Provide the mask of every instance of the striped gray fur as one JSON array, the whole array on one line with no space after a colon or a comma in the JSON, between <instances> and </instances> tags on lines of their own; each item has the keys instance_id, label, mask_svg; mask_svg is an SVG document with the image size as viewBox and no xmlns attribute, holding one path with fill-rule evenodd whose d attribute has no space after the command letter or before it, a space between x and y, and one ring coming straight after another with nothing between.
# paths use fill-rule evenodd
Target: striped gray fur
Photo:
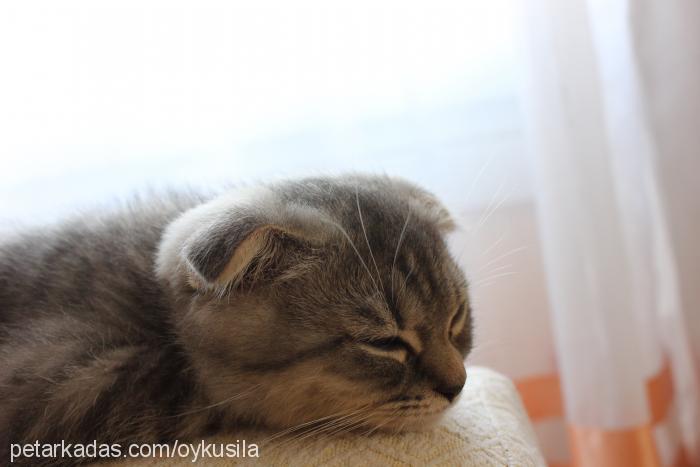
<instances>
[{"instance_id":1,"label":"striped gray fur","mask_svg":"<svg viewBox=\"0 0 700 467\"><path fill-rule=\"evenodd\" d=\"M0 464L9 460L9 443L91 442L106 443L163 442L200 438L213 432L251 425L285 429L335 415L361 412L354 427L413 430L430 424L452 403L465 381L463 362L472 345L472 325L465 278L446 248L445 236L454 226L445 208L433 195L402 179L355 174L284 181L206 195L174 192L139 200L120 210L78 216L57 225L23 232L0 244Z\"/></svg>"}]
</instances>

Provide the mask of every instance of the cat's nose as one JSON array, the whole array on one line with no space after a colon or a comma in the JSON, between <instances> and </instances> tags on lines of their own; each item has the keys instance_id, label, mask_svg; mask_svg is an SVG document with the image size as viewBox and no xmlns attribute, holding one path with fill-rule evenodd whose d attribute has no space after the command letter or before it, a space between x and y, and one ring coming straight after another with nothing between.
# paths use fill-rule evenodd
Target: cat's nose
<instances>
[{"instance_id":1,"label":"cat's nose","mask_svg":"<svg viewBox=\"0 0 700 467\"><path fill-rule=\"evenodd\" d=\"M460 384L461 385L443 386L438 386L434 388L435 391L446 398L450 403L459 395L462 390L464 385Z\"/></svg>"}]
</instances>

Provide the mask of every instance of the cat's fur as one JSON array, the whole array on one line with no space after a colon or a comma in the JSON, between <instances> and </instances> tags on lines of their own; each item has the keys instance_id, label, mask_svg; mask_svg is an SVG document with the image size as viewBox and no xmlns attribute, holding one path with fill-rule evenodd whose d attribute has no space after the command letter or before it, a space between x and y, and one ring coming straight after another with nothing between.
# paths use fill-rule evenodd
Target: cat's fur
<instances>
[{"instance_id":1,"label":"cat's fur","mask_svg":"<svg viewBox=\"0 0 700 467\"><path fill-rule=\"evenodd\" d=\"M447 211L430 193L395 177L352 176L311 178L233 190L214 197L174 194L138 202L119 212L83 216L53 227L22 234L0 245L0 461L7 460L9 443L50 442L147 442L197 438L217 430L251 423L277 429L349 415L358 427L418 428L436 418L452 401L465 382L463 360L471 348L471 318L464 276L450 256L443 237L453 226Z\"/></svg>"}]
</instances>

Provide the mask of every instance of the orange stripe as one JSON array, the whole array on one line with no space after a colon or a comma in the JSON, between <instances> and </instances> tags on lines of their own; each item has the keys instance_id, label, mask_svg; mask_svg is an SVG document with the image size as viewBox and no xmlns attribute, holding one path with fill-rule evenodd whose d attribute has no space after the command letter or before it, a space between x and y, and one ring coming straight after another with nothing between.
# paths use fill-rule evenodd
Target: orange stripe
<instances>
[{"instance_id":1,"label":"orange stripe","mask_svg":"<svg viewBox=\"0 0 700 467\"><path fill-rule=\"evenodd\" d=\"M548 462L548 467L571 467L571 464L566 462Z\"/></svg>"},{"instance_id":2,"label":"orange stripe","mask_svg":"<svg viewBox=\"0 0 700 467\"><path fill-rule=\"evenodd\" d=\"M679 449L678 454L672 465L672 467L692 467L693 464L691 463L686 454L685 450L683 448Z\"/></svg>"},{"instance_id":3,"label":"orange stripe","mask_svg":"<svg viewBox=\"0 0 700 467\"><path fill-rule=\"evenodd\" d=\"M559 463L549 463L550 467L626 467L657 467L661 465L650 428L667 419L674 396L674 390L670 363L666 360L660 371L646 382L646 394L650 409L651 423L641 427L624 430L611 431L594 428L569 427L569 435L573 464ZM528 378L517 381L516 385L531 420L535 422L543 419L563 416L563 402L558 374L552 374ZM689 467L690 465L682 449L672 467Z\"/></svg>"},{"instance_id":4,"label":"orange stripe","mask_svg":"<svg viewBox=\"0 0 700 467\"><path fill-rule=\"evenodd\" d=\"M671 369L670 362L666 360L660 372L649 380L646 387L651 415L651 424L655 425L665 420L669 411L674 396L674 392Z\"/></svg>"},{"instance_id":5,"label":"orange stripe","mask_svg":"<svg viewBox=\"0 0 700 467\"><path fill-rule=\"evenodd\" d=\"M535 421L547 418L563 416L563 404L559 378L557 374L551 374L521 379L515 383L517 389L520 394L529 416L531 420ZM651 424L655 425L666 419L673 399L674 392L670 362L666 361L659 373L648 380L646 384L646 389L651 415Z\"/></svg>"},{"instance_id":6,"label":"orange stripe","mask_svg":"<svg viewBox=\"0 0 700 467\"><path fill-rule=\"evenodd\" d=\"M563 406L559 379L557 374L547 375L529 378L517 381L515 385L520 394L530 419L534 421L547 418L563 416Z\"/></svg>"},{"instance_id":7,"label":"orange stripe","mask_svg":"<svg viewBox=\"0 0 700 467\"><path fill-rule=\"evenodd\" d=\"M624 430L602 430L594 428L569 427L569 435L572 457L575 467L660 467L661 463L657 453L650 425L646 425Z\"/></svg>"}]
</instances>

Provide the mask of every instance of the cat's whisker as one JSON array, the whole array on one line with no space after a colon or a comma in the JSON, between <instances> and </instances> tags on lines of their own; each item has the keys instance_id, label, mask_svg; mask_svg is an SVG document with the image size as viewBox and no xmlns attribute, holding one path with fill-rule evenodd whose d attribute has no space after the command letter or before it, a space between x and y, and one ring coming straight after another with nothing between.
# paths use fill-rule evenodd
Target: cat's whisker
<instances>
[{"instance_id":1,"label":"cat's whisker","mask_svg":"<svg viewBox=\"0 0 700 467\"><path fill-rule=\"evenodd\" d=\"M500 283L498 280L494 280L487 282L478 285L479 289L482 290L486 288Z\"/></svg>"},{"instance_id":2,"label":"cat's whisker","mask_svg":"<svg viewBox=\"0 0 700 467\"><path fill-rule=\"evenodd\" d=\"M370 244L367 233L365 225L363 219L362 212L360 207L358 186L356 187L355 192L356 203L360 222L363 234L367 244L371 259L374 264L375 269L377 273L377 278L380 284L381 284L382 292L386 295L382 280L381 279L381 275Z\"/></svg>"},{"instance_id":3,"label":"cat's whisker","mask_svg":"<svg viewBox=\"0 0 700 467\"><path fill-rule=\"evenodd\" d=\"M489 202L486 206L482 211L480 217L474 225L469 228L470 234L474 235L482 225L482 220L486 217L491 210L494 204L498 204L498 200L502 190L505 186L505 180L503 180L492 196Z\"/></svg>"},{"instance_id":4,"label":"cat's whisker","mask_svg":"<svg viewBox=\"0 0 700 467\"><path fill-rule=\"evenodd\" d=\"M327 221L332 225L339 229L344 236L347 240L359 259L364 268L368 274L378 293L379 291L379 287L366 263L352 240L345 230L341 225L337 223L332 221Z\"/></svg>"},{"instance_id":5,"label":"cat's whisker","mask_svg":"<svg viewBox=\"0 0 700 467\"><path fill-rule=\"evenodd\" d=\"M488 247L484 250L479 253L481 257L485 256L491 251L495 248L505 239L506 235L507 232L504 230L495 242L494 242Z\"/></svg>"},{"instance_id":6,"label":"cat's whisker","mask_svg":"<svg viewBox=\"0 0 700 467\"><path fill-rule=\"evenodd\" d=\"M338 415L336 414L330 415L313 420L293 426L278 432L269 437L262 440L262 443L266 443L278 438L282 437L288 434L296 431L301 430L308 426L314 425L325 420L328 420Z\"/></svg>"},{"instance_id":7,"label":"cat's whisker","mask_svg":"<svg viewBox=\"0 0 700 467\"><path fill-rule=\"evenodd\" d=\"M514 254L527 249L526 245L525 246L517 247L504 253L493 259L483 264L480 269L481 270L510 256Z\"/></svg>"},{"instance_id":8,"label":"cat's whisker","mask_svg":"<svg viewBox=\"0 0 700 467\"><path fill-rule=\"evenodd\" d=\"M326 439L340 434L349 432L358 428L365 424L371 417L376 416L374 412L368 413L356 416L351 419L345 421L329 431L326 431L320 439Z\"/></svg>"},{"instance_id":9,"label":"cat's whisker","mask_svg":"<svg viewBox=\"0 0 700 467\"><path fill-rule=\"evenodd\" d=\"M510 271L502 273L493 275L482 279L477 281L472 284L475 288L483 284L488 283L496 279L503 277L511 276L517 274L517 271Z\"/></svg>"},{"instance_id":10,"label":"cat's whisker","mask_svg":"<svg viewBox=\"0 0 700 467\"><path fill-rule=\"evenodd\" d=\"M490 282L495 279L508 276L517 274L518 271L512 269L511 265L503 268L498 268L492 271L488 271L487 273L482 275L472 282L470 285L474 287L477 287L483 284Z\"/></svg>"},{"instance_id":11,"label":"cat's whisker","mask_svg":"<svg viewBox=\"0 0 700 467\"><path fill-rule=\"evenodd\" d=\"M348 410L345 410L313 420L296 425L276 433L270 437L265 439L264 442L267 442L285 435L308 426L313 425L322 421L335 418L343 415L347 415ZM364 408L361 408L351 412L351 413L356 412Z\"/></svg>"},{"instance_id":12,"label":"cat's whisker","mask_svg":"<svg viewBox=\"0 0 700 467\"><path fill-rule=\"evenodd\" d=\"M408 424L408 420L404 420L400 425L398 428L399 431L403 431Z\"/></svg>"},{"instance_id":13,"label":"cat's whisker","mask_svg":"<svg viewBox=\"0 0 700 467\"><path fill-rule=\"evenodd\" d=\"M335 428L348 426L356 423L359 421L365 421L376 414L376 405L366 405L342 417L338 417L325 423L322 427L318 427L324 432L327 432Z\"/></svg>"},{"instance_id":14,"label":"cat's whisker","mask_svg":"<svg viewBox=\"0 0 700 467\"><path fill-rule=\"evenodd\" d=\"M249 395L254 393L263 384L257 384L249 388L245 391L238 393L221 401L211 404L207 406L193 409L177 414L171 417L179 417L207 410L224 405L228 403L245 397Z\"/></svg>"},{"instance_id":15,"label":"cat's whisker","mask_svg":"<svg viewBox=\"0 0 700 467\"><path fill-rule=\"evenodd\" d=\"M394 301L394 285L395 267L397 258L401 244L409 222L411 213L410 208L409 210L398 240L391 268L391 292L392 304Z\"/></svg>"},{"instance_id":16,"label":"cat's whisker","mask_svg":"<svg viewBox=\"0 0 700 467\"><path fill-rule=\"evenodd\" d=\"M476 227L476 231L484 225L485 225L488 220L510 197L512 193L512 189L502 198L498 204L493 207L486 215L485 217L480 220Z\"/></svg>"},{"instance_id":17,"label":"cat's whisker","mask_svg":"<svg viewBox=\"0 0 700 467\"><path fill-rule=\"evenodd\" d=\"M482 176L483 175L495 156L495 154L491 154L484 163L472 182L470 187L466 194L465 198L465 202L470 200L470 198Z\"/></svg>"},{"instance_id":18,"label":"cat's whisker","mask_svg":"<svg viewBox=\"0 0 700 467\"><path fill-rule=\"evenodd\" d=\"M274 449L278 449L282 447L285 447L292 443L299 442L312 436L327 432L335 428L340 425L344 426L344 425L349 423L355 416L360 415L363 411L368 410L368 407L364 407L338 418L334 418L318 425L310 427L310 429L302 431L274 446Z\"/></svg>"},{"instance_id":19,"label":"cat's whisker","mask_svg":"<svg viewBox=\"0 0 700 467\"><path fill-rule=\"evenodd\" d=\"M513 263L507 263L507 264L495 266L490 268L486 268L482 267L478 269L471 274L474 276L480 276L485 277L493 273L501 271L513 267Z\"/></svg>"},{"instance_id":20,"label":"cat's whisker","mask_svg":"<svg viewBox=\"0 0 700 467\"><path fill-rule=\"evenodd\" d=\"M320 435L318 438L319 441L330 438L338 434L349 431L355 426L365 422L364 421L371 415L365 415L363 416L359 415L357 416L349 417L344 420L329 424L322 429L315 433L306 435L298 440L300 441L313 435L315 436Z\"/></svg>"},{"instance_id":21,"label":"cat's whisker","mask_svg":"<svg viewBox=\"0 0 700 467\"><path fill-rule=\"evenodd\" d=\"M373 427L364 433L362 435L368 437L372 434L378 430L382 427L395 420L401 409L397 408L389 415L385 416L384 422L377 424Z\"/></svg>"},{"instance_id":22,"label":"cat's whisker","mask_svg":"<svg viewBox=\"0 0 700 467\"><path fill-rule=\"evenodd\" d=\"M285 434L307 426L315 424L322 421L324 425L330 423L349 417L366 410L371 409L371 404L366 404L353 409L346 409L327 415L323 417L296 425L282 431L281 434Z\"/></svg>"},{"instance_id":23,"label":"cat's whisker","mask_svg":"<svg viewBox=\"0 0 700 467\"><path fill-rule=\"evenodd\" d=\"M403 284L400 290L398 295L400 296L403 292L406 287L408 279L409 279L413 272L413 268L412 266L410 270L409 268L409 272L404 279Z\"/></svg>"}]
</instances>

